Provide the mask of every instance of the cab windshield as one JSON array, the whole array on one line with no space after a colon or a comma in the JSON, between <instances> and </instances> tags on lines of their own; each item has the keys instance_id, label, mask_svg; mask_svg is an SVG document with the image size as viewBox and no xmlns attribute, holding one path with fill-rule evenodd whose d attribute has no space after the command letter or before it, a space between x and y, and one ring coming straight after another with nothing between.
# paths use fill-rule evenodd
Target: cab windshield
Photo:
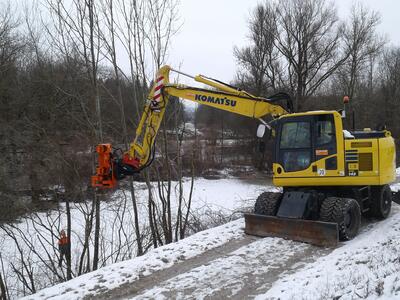
<instances>
[{"instance_id":1,"label":"cab windshield","mask_svg":"<svg viewBox=\"0 0 400 300\"><path fill-rule=\"evenodd\" d=\"M311 122L288 122L283 124L281 133L280 146L280 150L282 162L284 168L286 172L302 170L306 169L310 165L311 161Z\"/></svg>"}]
</instances>

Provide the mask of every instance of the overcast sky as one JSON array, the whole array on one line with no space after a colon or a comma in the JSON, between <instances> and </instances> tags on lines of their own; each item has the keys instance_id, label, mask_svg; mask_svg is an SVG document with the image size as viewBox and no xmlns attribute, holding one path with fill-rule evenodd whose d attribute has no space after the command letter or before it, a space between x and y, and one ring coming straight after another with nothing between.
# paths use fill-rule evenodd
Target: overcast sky
<instances>
[{"instance_id":1,"label":"overcast sky","mask_svg":"<svg viewBox=\"0 0 400 300\"><path fill-rule=\"evenodd\" d=\"M233 79L236 71L236 62L233 55L233 47L246 45L248 43L247 36L248 31L247 20L253 8L263 1L249 0L181 0L180 7L181 23L183 23L179 33L173 39L167 63L176 68L181 66L181 70L191 74L204 74L228 82ZM400 46L400 0L363 0L364 5L381 13L381 23L379 27L379 31L386 34L392 45ZM353 2L349 0L337 0L336 5L340 18L347 18Z\"/></svg>"}]
</instances>

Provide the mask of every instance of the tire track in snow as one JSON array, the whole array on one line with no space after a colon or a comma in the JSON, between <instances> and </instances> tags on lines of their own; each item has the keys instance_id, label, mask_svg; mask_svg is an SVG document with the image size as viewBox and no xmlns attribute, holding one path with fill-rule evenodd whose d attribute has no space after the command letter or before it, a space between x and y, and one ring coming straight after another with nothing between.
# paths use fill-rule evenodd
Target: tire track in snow
<instances>
[{"instance_id":1,"label":"tire track in snow","mask_svg":"<svg viewBox=\"0 0 400 300\"><path fill-rule=\"evenodd\" d=\"M221 246L212 249L192 258L173 265L172 267L158 271L150 275L144 277L134 282L130 282L122 285L116 289L114 289L102 294L90 295L87 296L83 299L125 299L144 292L146 290L151 288L158 283L164 282L182 273L188 272L192 269L211 262L217 258L219 258L227 253L234 251L260 238L254 236L243 235L243 238L232 240Z\"/></svg>"},{"instance_id":2,"label":"tire track in snow","mask_svg":"<svg viewBox=\"0 0 400 300\"><path fill-rule=\"evenodd\" d=\"M281 275L290 273L304 264L314 260L318 257L332 251L329 249L325 249L302 243L275 238L262 238L248 237L241 242L249 242L236 250L221 247L222 252L219 257L209 257L208 261L200 261L202 265L194 265L188 270L181 270L174 276L163 281L153 280L153 286L142 292L132 295L128 299L222 299L226 298L237 299L251 298L256 295L268 290Z\"/></svg>"}]
</instances>

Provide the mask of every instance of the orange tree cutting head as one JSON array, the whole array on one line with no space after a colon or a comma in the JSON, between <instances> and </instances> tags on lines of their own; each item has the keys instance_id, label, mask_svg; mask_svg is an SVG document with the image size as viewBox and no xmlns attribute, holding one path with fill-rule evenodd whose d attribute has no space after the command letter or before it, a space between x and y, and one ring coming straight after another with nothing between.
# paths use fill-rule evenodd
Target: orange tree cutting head
<instances>
[{"instance_id":1,"label":"orange tree cutting head","mask_svg":"<svg viewBox=\"0 0 400 300\"><path fill-rule=\"evenodd\" d=\"M100 144L96 146L96 151L98 154L98 164L96 168L96 175L92 176L91 183L92 187L107 188L112 188L116 187L117 183L114 170L114 164L112 158L112 148L111 144Z\"/></svg>"}]
</instances>

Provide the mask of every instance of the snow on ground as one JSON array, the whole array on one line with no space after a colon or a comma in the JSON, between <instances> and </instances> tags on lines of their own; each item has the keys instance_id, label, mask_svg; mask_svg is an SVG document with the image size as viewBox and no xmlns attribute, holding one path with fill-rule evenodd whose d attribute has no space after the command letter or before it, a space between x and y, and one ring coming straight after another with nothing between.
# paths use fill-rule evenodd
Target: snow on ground
<instances>
[{"instance_id":1,"label":"snow on ground","mask_svg":"<svg viewBox=\"0 0 400 300\"><path fill-rule=\"evenodd\" d=\"M191 293L192 298L215 297L225 291L224 298L245 292L244 296L259 294L256 299L347 299L360 298L375 299L380 296L384 299L400 298L400 254L400 207L394 203L391 216L383 221L366 224L359 235L354 240L340 244L339 248L328 254L314 258L315 262L296 265L296 261L288 262L300 254L299 262L305 259L310 245L274 238L267 238L254 241L228 254L223 254L208 264L194 268L158 284L142 293L138 298L167 298L171 296L181 298ZM26 299L80 299L85 295L103 292L127 282L131 283L139 278L170 267L177 262L182 262L222 245L230 240L243 238L243 218L222 226L201 232L178 242L151 251L144 256L107 266L97 271L81 276L70 281L38 292ZM234 179L213 180L197 179L195 187L194 211L212 207L216 210L223 208L228 214L251 202L265 187L265 183L253 184ZM270 285L263 283L268 274L275 274ZM145 200L146 192L138 186L139 199ZM253 288L247 288L253 284Z\"/></svg>"},{"instance_id":2,"label":"snow on ground","mask_svg":"<svg viewBox=\"0 0 400 300\"><path fill-rule=\"evenodd\" d=\"M342 299L377 299L400 299L400 205L393 204L391 217L385 220L365 226L360 234L353 240L343 243L341 247L292 274L287 276L283 275L267 293L258 296L256 300L267 299Z\"/></svg>"},{"instance_id":3,"label":"snow on ground","mask_svg":"<svg viewBox=\"0 0 400 300\"><path fill-rule=\"evenodd\" d=\"M207 207L217 211L221 211L227 214L233 213L236 210L249 206L253 206L255 200L259 194L266 190L277 190L276 188L266 185L266 180L261 180L256 182L249 181L245 181L238 179L229 179L209 180L202 178L196 180L194 188L194 192L196 196L196 199L193 203L193 209L196 210L202 209Z\"/></svg>"},{"instance_id":4,"label":"snow on ground","mask_svg":"<svg viewBox=\"0 0 400 300\"><path fill-rule=\"evenodd\" d=\"M233 178L218 179L212 180L201 178L196 178L193 188L192 210L210 209L218 211L221 210L226 214L230 214L243 207L252 206L255 200L259 194L266 190L277 190L277 188L273 187L270 179L254 180L245 180ZM148 191L145 183L135 183L136 187L138 202L143 205L144 209L147 210L147 205ZM177 204L177 200L179 193L179 186L178 182L172 182L172 209L176 208ZM187 200L189 197L191 180L188 178L184 178L183 183L183 197ZM121 191L116 193L115 198L123 198L121 194L124 193L129 197L129 193ZM154 197L158 198L158 193L154 191ZM115 203L109 201L109 205L114 205Z\"/></svg>"},{"instance_id":5,"label":"snow on ground","mask_svg":"<svg viewBox=\"0 0 400 300\"><path fill-rule=\"evenodd\" d=\"M395 183L391 185L391 190L394 192L398 192L400 189L400 183L398 182L399 183Z\"/></svg>"},{"instance_id":6,"label":"snow on ground","mask_svg":"<svg viewBox=\"0 0 400 300\"><path fill-rule=\"evenodd\" d=\"M400 181L399 183L400 177L400 167L396 169L396 172L397 182L393 184L391 184L391 187L392 191L396 192L400 190Z\"/></svg>"},{"instance_id":7,"label":"snow on ground","mask_svg":"<svg viewBox=\"0 0 400 300\"><path fill-rule=\"evenodd\" d=\"M243 207L249 207L253 205L256 198L260 193L268 188L268 179L251 182L232 178L213 180L197 178L194 186L192 204L192 212L198 216L200 222L207 222L213 211L228 218ZM101 242L102 246L100 256L105 259L101 264L110 265L119 261L130 259L135 255L136 247L135 241L132 202L129 193L119 190L108 200L101 202ZM46 268L43 262L37 256L45 257L47 263L47 250L53 260L57 261L58 250L57 245L57 231L61 228L66 228L65 212L63 205L60 211L51 211L22 218L14 225L29 237L32 246L38 254L34 253L23 242L21 246L24 250L24 256L34 267L36 289L40 290L53 284L59 280L50 272ZM90 211L90 203L84 202L82 203L71 203L72 233L71 237L72 251L72 270L74 274L78 274L78 268L85 228L85 213ZM13 240L4 234L0 238L0 251L4 264L4 272L13 298L21 297L23 289L10 263L20 265L20 257L15 244ZM147 225L147 207L148 191L145 183L136 182L135 186L139 215L143 217L139 220L141 228ZM176 205L179 192L177 182L172 182L173 189L171 197L173 215L176 211ZM183 181L184 201L188 201L191 179L187 178ZM64 271L54 266L54 272L59 272L61 276ZM54 226L51 232L41 225L42 221L47 228ZM93 240L90 240L90 252L93 253ZM16 232L17 238L21 243L23 240L20 234ZM156 189L153 194L157 202L158 194ZM235 214L237 218L241 214Z\"/></svg>"},{"instance_id":8,"label":"snow on ground","mask_svg":"<svg viewBox=\"0 0 400 300\"><path fill-rule=\"evenodd\" d=\"M274 270L284 268L293 256L303 252L312 246L306 244L289 241L278 238L266 238L259 239L244 246L239 249L189 271L178 275L164 282L159 283L155 286L130 299L204 299L208 298L217 299L223 299L235 296L236 299L241 298L247 298L256 291L257 286L263 288L264 280L268 277L270 277Z\"/></svg>"},{"instance_id":9,"label":"snow on ground","mask_svg":"<svg viewBox=\"0 0 400 300\"><path fill-rule=\"evenodd\" d=\"M221 254L209 261L184 272L173 273L170 278L160 282L154 282L150 287L127 299L222 299L232 297L236 299L248 298L267 299L347 299L361 298L376 299L380 294L382 299L400 298L400 256L400 206L394 203L392 215L386 220L364 224L362 231L354 240L340 244L338 248L332 251L302 243L276 238L255 238L236 250L226 253L221 250ZM182 262L232 240L246 238L243 232L243 218L218 227L198 233L177 243L155 249L144 256L103 268L97 271L45 290L25 299L75 299L103 292L128 282L134 287L134 281L153 272L171 267L174 263Z\"/></svg>"},{"instance_id":10,"label":"snow on ground","mask_svg":"<svg viewBox=\"0 0 400 300\"><path fill-rule=\"evenodd\" d=\"M81 276L64 283L45 289L23 299L41 299L45 298L58 299L80 299L84 296L91 295L117 287L124 283L133 282L141 277L149 275L157 271L170 267L174 264L191 258L204 252L222 245L233 239L241 238L245 234L241 228L245 226L243 219L239 219L221 226L198 233L178 242L155 249L140 257L104 267L96 271Z\"/></svg>"}]
</instances>

